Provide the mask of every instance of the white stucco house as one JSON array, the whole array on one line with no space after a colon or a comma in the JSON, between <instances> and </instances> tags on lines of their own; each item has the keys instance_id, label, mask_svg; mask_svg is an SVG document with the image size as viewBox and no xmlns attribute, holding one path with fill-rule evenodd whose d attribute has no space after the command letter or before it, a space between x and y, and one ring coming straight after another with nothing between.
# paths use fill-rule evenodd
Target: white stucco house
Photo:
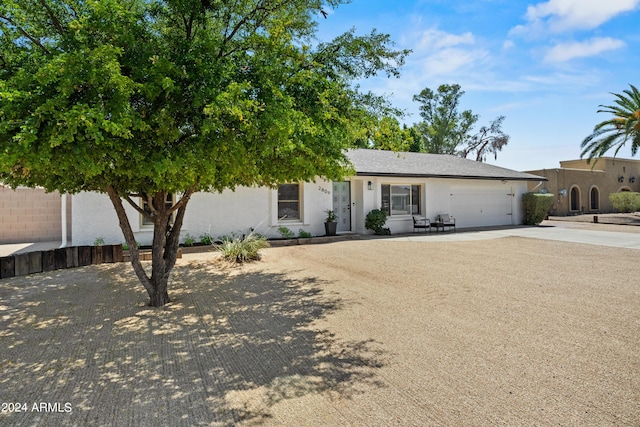
<instances>
[{"instance_id":1,"label":"white stucco house","mask_svg":"<svg viewBox=\"0 0 640 427\"><path fill-rule=\"evenodd\" d=\"M198 193L193 195L186 211L182 232L182 239L188 234L197 240L204 232L214 237L233 234L246 234L253 230L269 237L280 237L279 226L287 227L297 235L302 229L316 236L324 235L325 210L334 210L338 217L338 233L370 233L365 227L365 217L373 209L384 208L388 214L387 226L393 234L413 231L413 215L431 218L447 213L455 218L457 228L522 224L523 219L522 194L526 192L528 183L544 181L543 177L511 170L454 156L361 149L346 152L357 173L343 182L331 182L320 179L312 183L298 183L284 184L275 189L261 187L241 188L221 193ZM107 196L99 193L85 192L73 196L71 222L72 245L90 245L99 237L109 244L124 242L115 212ZM139 244L150 244L153 230L132 207L126 207Z\"/></svg>"}]
</instances>

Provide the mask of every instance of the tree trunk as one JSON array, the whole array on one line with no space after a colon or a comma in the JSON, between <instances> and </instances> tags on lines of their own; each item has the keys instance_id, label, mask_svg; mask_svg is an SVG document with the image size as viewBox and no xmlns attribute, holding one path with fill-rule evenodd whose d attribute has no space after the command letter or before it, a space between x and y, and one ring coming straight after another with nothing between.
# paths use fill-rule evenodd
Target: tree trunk
<instances>
[{"instance_id":1,"label":"tree trunk","mask_svg":"<svg viewBox=\"0 0 640 427\"><path fill-rule=\"evenodd\" d=\"M122 202L122 196L111 186L106 189L116 211L122 231L129 248L131 259L131 263L137 276L149 295L149 306L160 307L170 302L168 291L168 282L170 273L176 261L178 249L180 232L187 204L192 193L188 191L184 193L180 201L172 207L166 207L166 192L159 192L149 198L151 214L145 212L128 195L126 199L139 213L150 217L154 224L154 234L152 244L152 265L151 276L148 276L139 258L139 250L131 227ZM175 212L175 219L173 225L170 224L170 215Z\"/></svg>"},{"instance_id":2,"label":"tree trunk","mask_svg":"<svg viewBox=\"0 0 640 427\"><path fill-rule=\"evenodd\" d=\"M164 292L159 289L162 287L158 287L157 290L149 294L150 297L149 306L156 307L160 307L170 302L169 296L167 290L167 282L164 285Z\"/></svg>"}]
</instances>

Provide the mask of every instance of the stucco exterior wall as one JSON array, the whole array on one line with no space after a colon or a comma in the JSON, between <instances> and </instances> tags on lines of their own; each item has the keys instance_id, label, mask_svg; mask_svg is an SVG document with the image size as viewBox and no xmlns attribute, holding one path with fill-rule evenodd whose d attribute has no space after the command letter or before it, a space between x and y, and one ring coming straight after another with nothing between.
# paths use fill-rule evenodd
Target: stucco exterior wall
<instances>
[{"instance_id":1,"label":"stucco exterior wall","mask_svg":"<svg viewBox=\"0 0 640 427\"><path fill-rule=\"evenodd\" d=\"M84 192L73 195L72 212L72 244L77 246L94 244L95 240L99 238L103 239L105 244L116 244L124 242L124 238L120 229L115 211L107 195L93 192ZM137 218L137 212L125 202L124 205L130 219L132 227L134 231L139 231L140 225L139 220L132 220Z\"/></svg>"},{"instance_id":2,"label":"stucco exterior wall","mask_svg":"<svg viewBox=\"0 0 640 427\"><path fill-rule=\"evenodd\" d=\"M555 195L554 203L549 213L553 215L569 215L587 213L609 213L615 211L609 199L610 194L621 191L629 191L640 192L640 160L603 158L594 164L587 164L586 160L560 161L560 168L528 171L533 174L546 177L548 181L537 187L534 183L529 183L529 190L547 192ZM571 199L572 189L577 199L572 206ZM594 194L596 203L592 205L592 190Z\"/></svg>"},{"instance_id":3,"label":"stucco exterior wall","mask_svg":"<svg viewBox=\"0 0 640 427\"><path fill-rule=\"evenodd\" d=\"M0 185L0 243L18 243L48 241L57 241L62 239L62 225L61 196L59 192L46 193L44 189L22 188L14 189ZM70 196L65 196L69 207Z\"/></svg>"},{"instance_id":4,"label":"stucco exterior wall","mask_svg":"<svg viewBox=\"0 0 640 427\"><path fill-rule=\"evenodd\" d=\"M527 183L522 181L405 178L391 177L363 177L350 178L351 200L350 207L351 231L361 234L372 233L365 229L365 217L372 210L382 207L382 185L420 185L420 215L434 220L437 215L447 213L456 218L457 228L522 224L522 194L527 191ZM297 235L301 229L315 236L325 235L324 224L327 209L333 209L333 187L331 182L320 180L313 183L303 183L301 191L301 220L278 219L278 198L276 189L262 188L238 188L234 191L228 190L221 193L198 193L193 195L189 203L181 232L182 242L187 233L197 241L205 232L215 239L225 235L245 235L253 230L269 237L281 237L278 227L287 227ZM90 245L99 237L109 245L124 242L114 210L107 196L96 193L82 193L74 196L73 209L73 245ZM125 203L128 215L138 242L144 245L150 244L152 237L152 228L142 226L139 213ZM386 226L395 234L413 231L412 215L398 215L388 217Z\"/></svg>"},{"instance_id":5,"label":"stucco exterior wall","mask_svg":"<svg viewBox=\"0 0 640 427\"><path fill-rule=\"evenodd\" d=\"M316 236L324 235L324 227L325 211L332 208L331 182L319 181L314 183L303 183L301 191L301 201L302 218L298 220L280 220L277 216L277 189L239 187L235 191L227 190L221 193L210 193L202 192L193 195L188 205L181 232L182 243L187 233L197 241L206 233L216 239L225 235L245 235L254 230L269 237L281 237L277 227L286 226L298 236L300 228ZM74 245L92 245L97 238L103 239L106 244L115 244L124 242L124 238L120 229L114 208L106 195L92 192L85 192L74 195L73 210L72 240ZM140 214L125 201L124 205L137 241L142 245L150 245L153 235L153 227L143 226Z\"/></svg>"},{"instance_id":6,"label":"stucco exterior wall","mask_svg":"<svg viewBox=\"0 0 640 427\"><path fill-rule=\"evenodd\" d=\"M229 234L246 235L253 230L268 237L280 237L279 227L287 227L297 235L301 229L316 236L324 234L324 220L326 215L325 211L331 208L331 183L326 181L319 181L314 183L303 183L301 191L301 204L302 218L298 220L279 219L277 213L277 190L261 187L248 188L244 187L238 188L234 191L227 190L222 193L198 193L192 196L186 212L182 233L183 237L187 232L198 239L201 234L208 233L215 238Z\"/></svg>"}]
</instances>

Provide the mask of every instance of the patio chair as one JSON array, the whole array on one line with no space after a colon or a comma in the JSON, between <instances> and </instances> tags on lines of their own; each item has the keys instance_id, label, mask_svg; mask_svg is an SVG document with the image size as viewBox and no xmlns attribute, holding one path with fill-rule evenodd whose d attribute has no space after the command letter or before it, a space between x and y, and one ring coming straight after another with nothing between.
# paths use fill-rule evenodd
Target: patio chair
<instances>
[{"instance_id":1,"label":"patio chair","mask_svg":"<svg viewBox=\"0 0 640 427\"><path fill-rule=\"evenodd\" d=\"M455 219L448 214L441 214L440 216L439 214L440 220L441 221L437 221L438 225L442 227L444 232L444 227L449 227L449 229L453 228L454 232L456 228Z\"/></svg>"},{"instance_id":2,"label":"patio chair","mask_svg":"<svg viewBox=\"0 0 640 427\"><path fill-rule=\"evenodd\" d=\"M428 228L430 233L431 231L431 223L426 218L416 217L418 216L413 216L413 224L414 232L418 229L424 229L426 234L426 231Z\"/></svg>"}]
</instances>

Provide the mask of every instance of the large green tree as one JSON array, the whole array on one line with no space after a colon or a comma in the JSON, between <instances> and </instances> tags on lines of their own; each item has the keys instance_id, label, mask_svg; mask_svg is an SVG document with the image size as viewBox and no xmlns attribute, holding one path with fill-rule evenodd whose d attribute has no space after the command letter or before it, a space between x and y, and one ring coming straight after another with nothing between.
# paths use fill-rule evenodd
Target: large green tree
<instances>
[{"instance_id":1,"label":"large green tree","mask_svg":"<svg viewBox=\"0 0 640 427\"><path fill-rule=\"evenodd\" d=\"M435 91L427 87L412 99L420 104L420 116L424 119L413 126L414 135L418 135L421 141L420 149L428 153L457 155L466 158L470 156L479 161L485 161L487 155L491 154L496 157L498 152L508 143L509 137L502 131L501 127L505 116L499 116L488 126L482 126L477 133L473 134L472 130L480 117L469 110L459 111L461 97L465 93L458 84L449 85L444 83Z\"/></svg>"},{"instance_id":2,"label":"large green tree","mask_svg":"<svg viewBox=\"0 0 640 427\"><path fill-rule=\"evenodd\" d=\"M640 92L634 85L630 85L630 89L624 90L622 94L613 93L615 105L600 105L599 113L611 114L610 118L601 122L595 126L592 134L586 137L581 144L582 151L581 157L587 155L588 162L601 157L614 147L616 155L629 141L632 155L635 155L640 147Z\"/></svg>"},{"instance_id":3,"label":"large green tree","mask_svg":"<svg viewBox=\"0 0 640 427\"><path fill-rule=\"evenodd\" d=\"M368 129L361 144L358 144L358 147L392 151L411 151L413 141L410 129L405 126L401 126L397 118L390 115L384 115Z\"/></svg>"},{"instance_id":4,"label":"large green tree","mask_svg":"<svg viewBox=\"0 0 640 427\"><path fill-rule=\"evenodd\" d=\"M424 120L416 125L418 132L422 135L426 152L438 154L456 154L458 148L465 140L478 119L478 115L473 114L471 110L466 110L459 112L460 99L464 93L458 84L451 85L443 84L435 91L427 87L418 94L414 96L413 100L420 103L420 116Z\"/></svg>"},{"instance_id":5,"label":"large green tree","mask_svg":"<svg viewBox=\"0 0 640 427\"><path fill-rule=\"evenodd\" d=\"M312 180L316 177L339 178L349 166L342 152L369 123L375 123L375 109L381 99L357 91L350 82L381 72L396 76L407 51L393 49L388 36L374 32L358 37L352 30L328 43L318 43L314 36L326 6L335 8L347 0L4 0L0 5L0 182L12 185L38 186L63 192L97 191L107 193L116 211L136 275L148 293L153 307L168 303L168 279L175 262L183 218L192 193L199 191L217 191L238 186L273 185L287 181ZM149 275L141 263L123 200L154 224L152 267ZM180 194L176 204L166 204L167 195Z\"/></svg>"}]
</instances>

